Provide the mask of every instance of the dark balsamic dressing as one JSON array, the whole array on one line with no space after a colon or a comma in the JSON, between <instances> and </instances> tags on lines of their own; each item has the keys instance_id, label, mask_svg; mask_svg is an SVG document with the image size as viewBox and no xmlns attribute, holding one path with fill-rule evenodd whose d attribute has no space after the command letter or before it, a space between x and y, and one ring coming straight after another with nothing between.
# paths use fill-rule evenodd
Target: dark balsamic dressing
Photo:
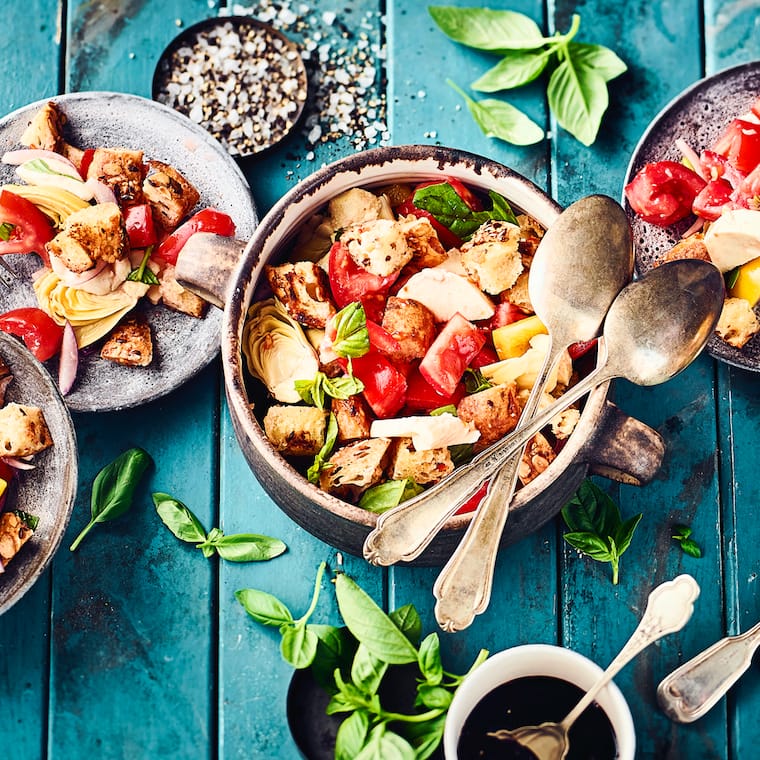
<instances>
[{"instance_id":1,"label":"dark balsamic dressing","mask_svg":"<svg viewBox=\"0 0 760 760\"><path fill-rule=\"evenodd\" d=\"M548 721L561 721L579 701L584 692L577 686L561 679L545 676L530 676L516 679L499 686L483 697L466 719L458 744L458 760L535 760L535 754L513 741L488 736L489 732L538 724ZM615 735L609 719L601 707L594 701L578 718L569 731L570 745L566 760L613 760L618 757Z\"/></svg>"}]
</instances>

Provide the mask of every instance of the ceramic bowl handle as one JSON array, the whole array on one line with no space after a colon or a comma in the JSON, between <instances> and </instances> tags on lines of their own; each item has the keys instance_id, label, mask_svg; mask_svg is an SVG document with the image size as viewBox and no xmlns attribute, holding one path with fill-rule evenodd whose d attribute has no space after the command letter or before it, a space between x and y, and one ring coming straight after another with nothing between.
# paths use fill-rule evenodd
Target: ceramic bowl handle
<instances>
[{"instance_id":1,"label":"ceramic bowl handle","mask_svg":"<svg viewBox=\"0 0 760 760\"><path fill-rule=\"evenodd\" d=\"M211 233L199 232L189 238L179 253L175 269L175 276L180 285L194 292L220 309L224 308L228 300L227 295L233 280L233 274L243 255L247 242L241 240L221 236Z\"/></svg>"},{"instance_id":2,"label":"ceramic bowl handle","mask_svg":"<svg viewBox=\"0 0 760 760\"><path fill-rule=\"evenodd\" d=\"M593 435L586 443L579 455L579 459L587 462L591 473L631 485L645 485L654 478L662 464L665 452L665 443L661 435L649 426L627 415L611 402L607 401Z\"/></svg>"}]
</instances>

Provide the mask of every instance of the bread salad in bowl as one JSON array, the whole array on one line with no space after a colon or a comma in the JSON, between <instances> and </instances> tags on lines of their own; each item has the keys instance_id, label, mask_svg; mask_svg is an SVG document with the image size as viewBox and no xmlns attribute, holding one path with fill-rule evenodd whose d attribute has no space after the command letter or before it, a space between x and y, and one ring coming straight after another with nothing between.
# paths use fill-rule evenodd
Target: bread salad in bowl
<instances>
[{"instance_id":1,"label":"bread salad in bowl","mask_svg":"<svg viewBox=\"0 0 760 760\"><path fill-rule=\"evenodd\" d=\"M39 107L20 138L20 146L1 155L2 163L13 168L14 179L0 187L0 254L33 254L40 258L40 266L32 275L36 302L0 314L0 329L22 337L38 360L46 361L60 353L59 376L61 391L66 395L75 383L79 351L97 352L101 359L132 367L148 367L154 360L154 347L150 326L138 304L162 305L195 318L203 318L208 304L176 281L173 271L179 249L194 232L201 230L229 236L236 232L232 217L213 208L199 208L200 192L183 174L181 168L144 155L143 150L107 145L84 149L65 140L66 113L52 100Z\"/></svg>"},{"instance_id":2,"label":"bread salad in bowl","mask_svg":"<svg viewBox=\"0 0 760 760\"><path fill-rule=\"evenodd\" d=\"M547 331L532 311L527 285L531 261L545 230L533 217L515 212L500 193L472 188L452 177L432 181L343 190L300 226L284 263L265 265L266 284L248 310L241 341L248 373L266 388L266 403L256 405L256 413L272 446L320 489L340 499L379 514L446 477L454 468L514 429L547 350ZM574 428L580 413L571 407L528 445L519 473L521 484L529 483L549 466ZM573 346L560 363L550 384L547 405L577 379L580 363L594 361L594 342ZM480 492L461 508L471 512L483 496Z\"/></svg>"}]
</instances>

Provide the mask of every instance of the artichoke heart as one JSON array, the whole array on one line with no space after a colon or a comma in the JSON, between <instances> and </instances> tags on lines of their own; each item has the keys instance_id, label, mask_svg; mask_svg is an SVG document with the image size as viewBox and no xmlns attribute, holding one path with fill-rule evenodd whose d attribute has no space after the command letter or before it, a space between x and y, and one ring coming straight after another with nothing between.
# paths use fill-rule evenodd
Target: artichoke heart
<instances>
[{"instance_id":1,"label":"artichoke heart","mask_svg":"<svg viewBox=\"0 0 760 760\"><path fill-rule=\"evenodd\" d=\"M320 367L317 354L310 344L301 326L288 315L282 305L274 297L250 306L242 338L242 345L249 372L264 383L274 398L283 403L298 403L301 399L295 388L295 380L312 380Z\"/></svg>"},{"instance_id":2,"label":"artichoke heart","mask_svg":"<svg viewBox=\"0 0 760 760\"><path fill-rule=\"evenodd\" d=\"M57 228L61 228L65 220L70 214L88 207L90 204L69 191L59 187L28 185L20 185L8 184L1 188L9 191L28 200L38 207L44 214L50 218Z\"/></svg>"}]
</instances>

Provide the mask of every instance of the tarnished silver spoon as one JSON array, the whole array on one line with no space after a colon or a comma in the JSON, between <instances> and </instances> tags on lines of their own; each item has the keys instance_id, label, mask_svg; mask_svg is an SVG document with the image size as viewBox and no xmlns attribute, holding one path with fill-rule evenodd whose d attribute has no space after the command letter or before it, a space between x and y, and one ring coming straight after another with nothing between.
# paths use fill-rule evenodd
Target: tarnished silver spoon
<instances>
[{"instance_id":1,"label":"tarnished silver spoon","mask_svg":"<svg viewBox=\"0 0 760 760\"><path fill-rule=\"evenodd\" d=\"M574 722L593 701L595 697L627 663L650 644L667 634L679 631L689 620L693 612L693 603L699 594L699 587L692 576L685 574L657 586L649 595L645 611L636 629L620 652L576 705L561 722L546 722L539 725L494 731L491 735L501 739L512 739L533 752L539 760L560 760L566 756L569 748L568 731Z\"/></svg>"},{"instance_id":2,"label":"tarnished silver spoon","mask_svg":"<svg viewBox=\"0 0 760 760\"><path fill-rule=\"evenodd\" d=\"M433 525L454 512L524 444L559 413L598 385L616 377L624 377L637 384L645 386L664 382L688 366L704 347L718 321L724 298L724 280L718 269L710 263L694 259L667 262L624 288L612 304L606 318L598 365L592 372L523 426L479 454L468 464L461 467L427 491L402 505L409 509L424 509L429 525ZM391 564L400 558L396 555L389 557L376 551L371 533L364 546L364 556L376 564Z\"/></svg>"}]
</instances>

